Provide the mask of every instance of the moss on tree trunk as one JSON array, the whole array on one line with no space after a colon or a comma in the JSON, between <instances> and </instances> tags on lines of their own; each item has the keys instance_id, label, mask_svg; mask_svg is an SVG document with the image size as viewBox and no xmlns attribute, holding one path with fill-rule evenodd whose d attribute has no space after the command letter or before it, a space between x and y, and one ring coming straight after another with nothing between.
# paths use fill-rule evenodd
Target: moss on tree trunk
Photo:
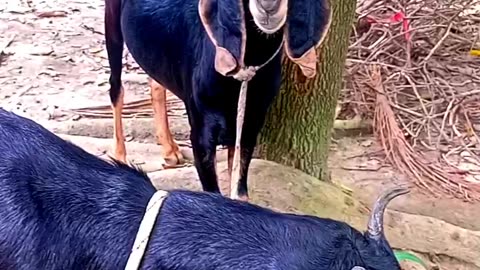
<instances>
[{"instance_id":1,"label":"moss on tree trunk","mask_svg":"<svg viewBox=\"0 0 480 270\"><path fill-rule=\"evenodd\" d=\"M331 27L323 44L318 50L319 60L317 64L317 77L303 82L296 82L298 67L285 57L283 69L283 82L279 93L269 110L264 128L261 133L258 152L262 158L297 168L313 176L323 180L328 179L327 168L327 159L334 113L338 96L342 83L342 76L349 42L348 42L356 4L355 0L336 1L331 0L333 14Z\"/></svg>"}]
</instances>

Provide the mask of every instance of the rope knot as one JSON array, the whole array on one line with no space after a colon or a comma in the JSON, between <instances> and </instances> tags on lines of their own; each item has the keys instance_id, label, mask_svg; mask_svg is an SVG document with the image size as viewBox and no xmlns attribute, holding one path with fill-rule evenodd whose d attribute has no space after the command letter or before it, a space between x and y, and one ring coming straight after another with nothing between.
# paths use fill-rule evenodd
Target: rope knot
<instances>
[{"instance_id":1,"label":"rope knot","mask_svg":"<svg viewBox=\"0 0 480 270\"><path fill-rule=\"evenodd\" d=\"M255 76L256 72L258 69L258 67L253 66L249 66L241 69L232 77L236 79L236 80L243 81L249 81Z\"/></svg>"}]
</instances>

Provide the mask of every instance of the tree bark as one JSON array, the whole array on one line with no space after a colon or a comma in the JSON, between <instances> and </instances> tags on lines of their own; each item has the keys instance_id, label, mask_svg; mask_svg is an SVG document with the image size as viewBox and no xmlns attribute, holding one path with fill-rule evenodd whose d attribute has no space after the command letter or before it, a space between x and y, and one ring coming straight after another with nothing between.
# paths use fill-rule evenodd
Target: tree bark
<instances>
[{"instance_id":1,"label":"tree bark","mask_svg":"<svg viewBox=\"0 0 480 270\"><path fill-rule=\"evenodd\" d=\"M265 124L260 136L258 154L263 158L296 168L322 180L328 180L327 161L331 132L337 99L341 88L345 62L356 4L356 0L348 0L340 1L330 0L333 12L331 26L326 38L321 47L317 49L319 60L317 64L317 76L313 79L302 82L295 81L301 78L299 68L285 57L283 68L283 80L279 95L275 99L268 112Z\"/></svg>"}]
</instances>

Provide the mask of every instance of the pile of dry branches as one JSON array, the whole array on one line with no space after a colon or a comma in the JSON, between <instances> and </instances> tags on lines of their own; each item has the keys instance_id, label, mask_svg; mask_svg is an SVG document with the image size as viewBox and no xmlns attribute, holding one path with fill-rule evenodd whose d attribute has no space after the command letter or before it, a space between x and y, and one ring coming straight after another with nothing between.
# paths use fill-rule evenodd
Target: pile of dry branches
<instances>
[{"instance_id":1,"label":"pile of dry branches","mask_svg":"<svg viewBox=\"0 0 480 270\"><path fill-rule=\"evenodd\" d=\"M467 199L480 199L480 86L480 58L477 54L480 47L480 0L360 0L357 12L358 16L351 39L347 62L346 85L342 92L343 100L343 118L359 114L364 118L373 118L375 132L382 144L389 160L399 169L412 177L422 187L436 194L446 193Z\"/></svg>"}]
</instances>

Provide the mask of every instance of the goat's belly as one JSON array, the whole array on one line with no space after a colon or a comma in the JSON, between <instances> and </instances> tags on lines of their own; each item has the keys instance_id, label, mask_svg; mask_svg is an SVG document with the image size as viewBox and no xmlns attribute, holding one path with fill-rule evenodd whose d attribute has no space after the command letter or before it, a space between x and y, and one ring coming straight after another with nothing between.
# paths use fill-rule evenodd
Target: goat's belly
<instances>
[{"instance_id":1,"label":"goat's belly","mask_svg":"<svg viewBox=\"0 0 480 270\"><path fill-rule=\"evenodd\" d=\"M183 100L185 96L184 92L186 87L187 70L182 62L183 56L181 44L160 27L163 23L153 24L147 23L151 18L129 13L135 11L125 11L122 18L122 30L125 42L129 51L135 60L146 73L173 93Z\"/></svg>"},{"instance_id":2,"label":"goat's belly","mask_svg":"<svg viewBox=\"0 0 480 270\"><path fill-rule=\"evenodd\" d=\"M160 50L151 50L146 46L142 46L138 40L126 44L130 52L135 60L139 65L149 76L168 89L182 100L185 100L184 90L186 87L180 72L177 67L173 66L169 60L169 58L164 56Z\"/></svg>"}]
</instances>

